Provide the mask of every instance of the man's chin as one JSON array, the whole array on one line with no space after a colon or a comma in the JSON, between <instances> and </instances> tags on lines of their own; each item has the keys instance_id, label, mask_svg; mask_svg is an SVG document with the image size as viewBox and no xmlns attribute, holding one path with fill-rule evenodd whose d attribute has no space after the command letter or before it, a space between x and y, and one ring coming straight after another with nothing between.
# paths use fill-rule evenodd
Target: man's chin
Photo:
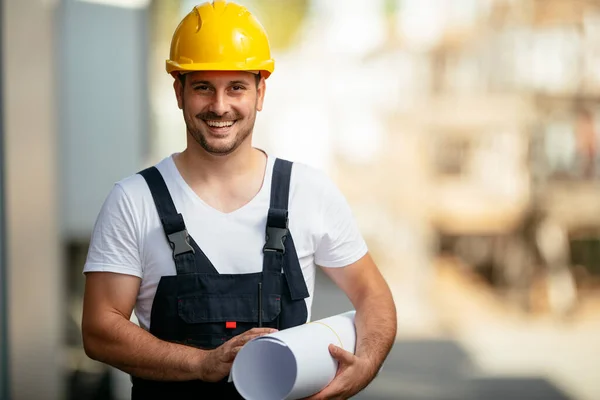
<instances>
[{"instance_id":1,"label":"man's chin","mask_svg":"<svg viewBox=\"0 0 600 400\"><path fill-rule=\"evenodd\" d=\"M244 135L244 139L240 140L241 138L237 135L232 135L228 137L219 138L212 135L210 133L198 131L196 134L192 133L192 136L201 147L209 154L216 156L225 156L234 152L244 141L249 136L248 134Z\"/></svg>"},{"instance_id":2,"label":"man's chin","mask_svg":"<svg viewBox=\"0 0 600 400\"><path fill-rule=\"evenodd\" d=\"M230 154L234 152L238 146L233 145L225 146L212 146L208 144L204 144L200 143L205 151L210 154L216 156L225 156Z\"/></svg>"}]
</instances>

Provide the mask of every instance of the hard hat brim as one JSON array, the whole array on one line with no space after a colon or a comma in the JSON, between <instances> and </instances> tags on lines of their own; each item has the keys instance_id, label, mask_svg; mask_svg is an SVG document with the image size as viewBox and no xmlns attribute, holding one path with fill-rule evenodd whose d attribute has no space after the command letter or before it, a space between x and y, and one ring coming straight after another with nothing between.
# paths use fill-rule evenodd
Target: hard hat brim
<instances>
[{"instance_id":1,"label":"hard hat brim","mask_svg":"<svg viewBox=\"0 0 600 400\"><path fill-rule=\"evenodd\" d=\"M265 79L269 77L274 70L274 60L270 59L265 61L257 62L249 61L236 63L232 62L222 63L198 63L180 64L170 60L166 60L166 69L167 73L172 74L178 72L212 71L260 71L262 75Z\"/></svg>"}]
</instances>

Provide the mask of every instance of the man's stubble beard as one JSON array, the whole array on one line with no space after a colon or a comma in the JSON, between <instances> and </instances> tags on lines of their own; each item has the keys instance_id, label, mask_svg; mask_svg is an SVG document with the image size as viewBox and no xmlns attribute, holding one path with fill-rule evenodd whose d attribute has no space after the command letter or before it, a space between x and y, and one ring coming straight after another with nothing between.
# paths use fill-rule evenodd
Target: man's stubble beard
<instances>
[{"instance_id":1,"label":"man's stubble beard","mask_svg":"<svg viewBox=\"0 0 600 400\"><path fill-rule=\"evenodd\" d=\"M246 129L238 132L233 143L229 146L225 148L211 146L206 139L199 128L191 127L188 125L187 131L198 144L207 152L214 155L224 156L232 153L249 137L252 132L252 126Z\"/></svg>"},{"instance_id":2,"label":"man's stubble beard","mask_svg":"<svg viewBox=\"0 0 600 400\"><path fill-rule=\"evenodd\" d=\"M257 110L255 110L251 120L249 120L249 126L245 129L238 132L232 144L226 148L222 148L212 147L208 142L205 135L202 133L202 129L194 126L194 122L200 123L204 123L198 116L194 117L194 121L189 121L186 113L184 111L184 118L186 125L187 131L198 144L208 153L213 155L224 156L231 154L252 134L256 118Z\"/></svg>"}]
</instances>

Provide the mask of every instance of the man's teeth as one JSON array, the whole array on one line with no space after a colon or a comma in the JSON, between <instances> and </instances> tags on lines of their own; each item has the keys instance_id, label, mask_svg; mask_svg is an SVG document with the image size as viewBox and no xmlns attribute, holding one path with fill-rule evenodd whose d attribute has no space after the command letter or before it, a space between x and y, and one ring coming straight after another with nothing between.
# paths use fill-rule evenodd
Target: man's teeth
<instances>
[{"instance_id":1,"label":"man's teeth","mask_svg":"<svg viewBox=\"0 0 600 400\"><path fill-rule=\"evenodd\" d=\"M207 125L211 126L212 127L219 127L217 128L229 127L233 125L234 121L206 121Z\"/></svg>"}]
</instances>

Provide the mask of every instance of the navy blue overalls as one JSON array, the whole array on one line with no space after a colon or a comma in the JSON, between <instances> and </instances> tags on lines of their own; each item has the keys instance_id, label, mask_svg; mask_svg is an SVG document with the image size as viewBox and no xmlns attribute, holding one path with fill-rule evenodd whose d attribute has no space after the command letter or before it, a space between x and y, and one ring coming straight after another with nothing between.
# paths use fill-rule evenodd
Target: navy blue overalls
<instances>
[{"instance_id":1,"label":"navy blue overalls","mask_svg":"<svg viewBox=\"0 0 600 400\"><path fill-rule=\"evenodd\" d=\"M305 324L307 317L307 307L304 299L309 296L292 237L288 229L288 202L292 162L276 158L273 172L270 203L266 226L266 238L263 250L264 258L262 272L245 274L219 274L195 241L188 235L182 215L178 213L165 183L160 173L154 166L140 172L150 188L166 237L172 248L176 269L176 276L162 276L155 295L151 312L150 333L163 340L180 343L204 349L214 349L234 336L258 326L260 310L262 326L283 329ZM132 399L195 399L242 399L232 383L227 383L227 378L215 383L201 381L169 382L153 381L132 377Z\"/></svg>"}]
</instances>

